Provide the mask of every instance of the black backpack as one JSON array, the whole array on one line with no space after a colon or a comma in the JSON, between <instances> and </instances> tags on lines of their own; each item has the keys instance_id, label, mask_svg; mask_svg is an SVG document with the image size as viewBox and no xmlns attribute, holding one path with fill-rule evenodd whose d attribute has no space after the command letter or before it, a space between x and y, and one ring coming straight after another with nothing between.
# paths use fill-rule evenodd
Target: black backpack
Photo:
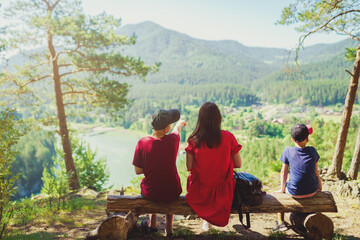
<instances>
[{"instance_id":1,"label":"black backpack","mask_svg":"<svg viewBox=\"0 0 360 240\"><path fill-rule=\"evenodd\" d=\"M252 175L248 173L242 172L238 172L240 173L234 171L234 176L235 184L233 201L232 208L237 210L239 215L239 219L241 223L246 229L250 228L250 216L249 212L244 213L246 214L247 221L246 225L243 223L242 208L243 205L248 206L254 206L262 204L264 196L266 195L266 192L262 191L262 183L259 179Z\"/></svg>"}]
</instances>

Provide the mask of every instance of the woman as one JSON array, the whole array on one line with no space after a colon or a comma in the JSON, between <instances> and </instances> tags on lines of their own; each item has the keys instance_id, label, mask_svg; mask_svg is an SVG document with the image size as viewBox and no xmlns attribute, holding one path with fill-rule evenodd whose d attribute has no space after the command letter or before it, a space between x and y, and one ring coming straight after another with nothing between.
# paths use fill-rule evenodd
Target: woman
<instances>
[{"instance_id":1,"label":"woman","mask_svg":"<svg viewBox=\"0 0 360 240\"><path fill-rule=\"evenodd\" d=\"M198 216L212 224L223 227L227 225L230 217L234 187L233 168L241 168L240 148L243 146L239 145L233 134L227 131L221 130L221 122L222 118L219 110L216 104L207 102L200 109L197 124L194 131L190 136L188 140L188 145L186 149L186 162L187 168L190 173L188 177L186 201L192 208Z\"/></svg>"}]
</instances>

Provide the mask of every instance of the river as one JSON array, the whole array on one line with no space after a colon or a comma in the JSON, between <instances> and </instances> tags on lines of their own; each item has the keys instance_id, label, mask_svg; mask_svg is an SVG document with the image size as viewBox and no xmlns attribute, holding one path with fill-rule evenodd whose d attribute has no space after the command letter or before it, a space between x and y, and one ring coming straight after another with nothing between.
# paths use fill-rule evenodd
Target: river
<instances>
[{"instance_id":1,"label":"river","mask_svg":"<svg viewBox=\"0 0 360 240\"><path fill-rule=\"evenodd\" d=\"M87 143L89 143L91 148L97 150L97 157L106 157L110 174L110 177L108 185L112 185L116 188L121 188L121 185L125 187L131 185L131 180L136 177L132 163L135 148L138 141L141 137L141 135L129 131L123 130L111 130L107 129L107 131L97 131L88 133L83 136Z\"/></svg>"}]
</instances>

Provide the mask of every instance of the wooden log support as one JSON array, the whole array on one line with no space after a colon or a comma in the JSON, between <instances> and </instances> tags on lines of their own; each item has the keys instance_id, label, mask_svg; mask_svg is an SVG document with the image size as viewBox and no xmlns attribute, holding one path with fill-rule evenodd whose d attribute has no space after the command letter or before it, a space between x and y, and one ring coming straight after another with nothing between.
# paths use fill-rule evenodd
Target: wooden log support
<instances>
[{"instance_id":1,"label":"wooden log support","mask_svg":"<svg viewBox=\"0 0 360 240\"><path fill-rule=\"evenodd\" d=\"M320 213L315 213L307 216L304 222L304 225L307 231L306 236L308 239L317 240L324 240L322 239L331 240L333 237L334 229L334 225L331 219L328 217Z\"/></svg>"},{"instance_id":2,"label":"wooden log support","mask_svg":"<svg viewBox=\"0 0 360 240\"><path fill-rule=\"evenodd\" d=\"M317 193L314 197L305 199L296 199L287 194L279 193L272 193L265 196L263 204L257 206L247 207L243 207L243 212L258 213L267 213L290 212L337 212L337 207L331 192L324 191ZM108 195L107 200L107 209L111 212L121 212L126 213L130 211L136 214L154 213L165 214L190 215L195 214L186 202L184 196L182 196L176 201L167 203L153 202L145 199L141 196L122 196ZM238 213L234 208L231 213Z\"/></svg>"},{"instance_id":3,"label":"wooden log support","mask_svg":"<svg viewBox=\"0 0 360 240\"><path fill-rule=\"evenodd\" d=\"M125 216L121 213L116 213L110 216L106 219L94 230L88 233L86 240L100 240L104 239L109 240L126 240L129 232L131 232L137 222L137 217L130 212Z\"/></svg>"}]
</instances>

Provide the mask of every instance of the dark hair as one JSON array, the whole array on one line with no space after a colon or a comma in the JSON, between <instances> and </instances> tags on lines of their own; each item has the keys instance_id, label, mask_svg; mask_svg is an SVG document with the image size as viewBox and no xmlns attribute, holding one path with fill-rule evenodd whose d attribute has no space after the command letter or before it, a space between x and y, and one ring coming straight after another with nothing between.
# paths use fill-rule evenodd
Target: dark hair
<instances>
[{"instance_id":1,"label":"dark hair","mask_svg":"<svg viewBox=\"0 0 360 240\"><path fill-rule=\"evenodd\" d=\"M200 107L197 123L195 129L188 139L188 142L194 142L198 148L203 144L205 144L210 148L216 147L216 146L220 145L221 141L221 123L222 117L218 107L215 103L207 102Z\"/></svg>"},{"instance_id":2,"label":"dark hair","mask_svg":"<svg viewBox=\"0 0 360 240\"><path fill-rule=\"evenodd\" d=\"M291 130L291 137L297 142L302 142L309 136L309 132L308 127L304 124L296 124Z\"/></svg>"}]
</instances>

